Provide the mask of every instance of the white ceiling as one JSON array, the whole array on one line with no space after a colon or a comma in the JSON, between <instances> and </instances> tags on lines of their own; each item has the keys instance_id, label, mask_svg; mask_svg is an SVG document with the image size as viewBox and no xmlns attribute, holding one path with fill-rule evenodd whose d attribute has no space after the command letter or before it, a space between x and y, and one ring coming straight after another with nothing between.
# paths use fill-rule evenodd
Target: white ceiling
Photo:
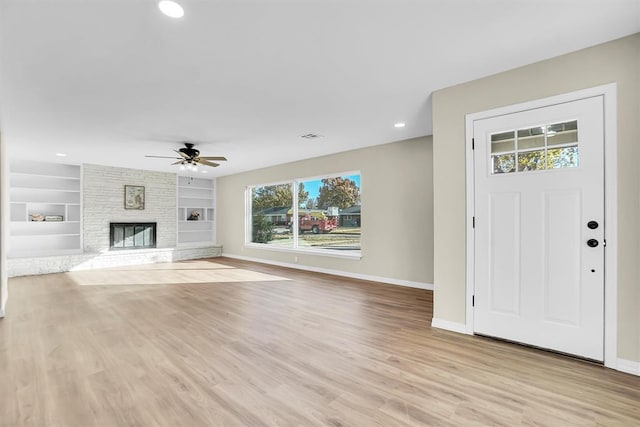
<instances>
[{"instance_id":1,"label":"white ceiling","mask_svg":"<svg viewBox=\"0 0 640 427\"><path fill-rule=\"evenodd\" d=\"M196 142L203 155L225 155L230 160L216 169L209 169L209 176L219 176L320 155L431 134L431 93L435 90L608 41L640 31L640 0L181 0L186 16L178 21L160 14L155 0L0 0L0 120L10 156L73 163L92 163L176 172L169 160L144 158L144 154L171 155L184 139ZM325 136L317 140L303 140L299 136L311 132ZM395 122L406 122L406 128L395 129ZM66 158L55 157L56 152L68 153Z\"/></svg>"}]
</instances>

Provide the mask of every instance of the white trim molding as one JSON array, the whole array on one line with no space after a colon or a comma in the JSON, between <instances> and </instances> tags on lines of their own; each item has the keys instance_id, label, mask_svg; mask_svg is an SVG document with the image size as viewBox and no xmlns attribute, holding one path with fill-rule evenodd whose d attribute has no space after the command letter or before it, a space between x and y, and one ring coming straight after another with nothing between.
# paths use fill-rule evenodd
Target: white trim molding
<instances>
[{"instance_id":1,"label":"white trim molding","mask_svg":"<svg viewBox=\"0 0 640 427\"><path fill-rule=\"evenodd\" d=\"M640 376L640 362L636 362L628 360L622 359L617 359L617 367L611 367L614 369L633 375Z\"/></svg>"},{"instance_id":2,"label":"white trim molding","mask_svg":"<svg viewBox=\"0 0 640 427\"><path fill-rule=\"evenodd\" d=\"M604 364L609 368L623 370L618 366L620 362L617 358L617 245L618 226L617 219L618 202L617 197L617 85L615 82L604 85L546 98L470 114L465 116L466 160L466 214L468 218L466 232L466 318L464 332L474 334L473 314L474 276L475 265L474 252L475 245L473 227L471 219L474 215L474 168L472 144L475 121L579 100L593 97L602 96L604 104L604 155L605 177L605 219L606 223L605 236L606 247L605 252L605 295Z\"/></svg>"},{"instance_id":3,"label":"white trim molding","mask_svg":"<svg viewBox=\"0 0 640 427\"><path fill-rule=\"evenodd\" d=\"M246 243L245 248L271 251L313 255L338 258L359 260L362 259L362 254L360 250L346 251L347 250L329 249L317 249L301 247L294 248L290 247L278 247L277 245L273 245L257 243Z\"/></svg>"},{"instance_id":4,"label":"white trim molding","mask_svg":"<svg viewBox=\"0 0 640 427\"><path fill-rule=\"evenodd\" d=\"M471 334L467 329L467 325L463 323L454 322L435 318L433 318L431 324L432 328L436 328L450 331L463 334Z\"/></svg>"},{"instance_id":5,"label":"white trim molding","mask_svg":"<svg viewBox=\"0 0 640 427\"><path fill-rule=\"evenodd\" d=\"M225 253L221 256L229 258L260 263L295 269L339 276L387 284L429 290L433 290L433 284L429 283L411 281L400 279L390 278L378 276L347 272L339 270L329 269L305 265L288 263L238 255Z\"/></svg>"}]
</instances>

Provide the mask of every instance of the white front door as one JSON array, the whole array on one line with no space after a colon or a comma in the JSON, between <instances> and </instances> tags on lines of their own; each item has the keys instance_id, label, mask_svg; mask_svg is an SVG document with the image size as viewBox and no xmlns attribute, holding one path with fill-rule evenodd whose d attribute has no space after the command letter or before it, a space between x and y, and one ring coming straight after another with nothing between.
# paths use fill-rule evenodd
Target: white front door
<instances>
[{"instance_id":1,"label":"white front door","mask_svg":"<svg viewBox=\"0 0 640 427\"><path fill-rule=\"evenodd\" d=\"M603 96L598 96L581 100L474 121L475 228L474 307L474 332L542 347L599 361L603 361L604 333L604 164Z\"/></svg>"}]
</instances>

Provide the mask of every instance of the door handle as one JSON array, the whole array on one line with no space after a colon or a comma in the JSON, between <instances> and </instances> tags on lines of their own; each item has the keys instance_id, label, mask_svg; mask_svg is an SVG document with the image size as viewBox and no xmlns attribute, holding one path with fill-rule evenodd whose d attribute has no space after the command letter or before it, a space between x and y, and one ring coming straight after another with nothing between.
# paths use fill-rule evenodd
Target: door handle
<instances>
[{"instance_id":1,"label":"door handle","mask_svg":"<svg viewBox=\"0 0 640 427\"><path fill-rule=\"evenodd\" d=\"M590 247L594 248L598 246L599 244L598 240L594 239L590 239L587 241L587 245Z\"/></svg>"}]
</instances>

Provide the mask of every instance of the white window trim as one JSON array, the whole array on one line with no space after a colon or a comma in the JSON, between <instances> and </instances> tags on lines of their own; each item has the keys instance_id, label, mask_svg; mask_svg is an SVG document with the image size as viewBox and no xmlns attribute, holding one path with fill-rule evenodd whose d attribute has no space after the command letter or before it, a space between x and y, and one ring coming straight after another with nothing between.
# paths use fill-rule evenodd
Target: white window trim
<instances>
[{"instance_id":1,"label":"white window trim","mask_svg":"<svg viewBox=\"0 0 640 427\"><path fill-rule=\"evenodd\" d=\"M361 259L362 255L361 250L345 251L330 249L295 248L271 246L267 244L254 243L253 242L245 244L246 248L256 249L279 252L324 256L336 258L357 259Z\"/></svg>"},{"instance_id":2,"label":"white window trim","mask_svg":"<svg viewBox=\"0 0 640 427\"><path fill-rule=\"evenodd\" d=\"M473 309L472 302L474 291L474 233L471 219L474 215L474 169L472 145L474 121L574 101L597 96L604 96L604 134L605 202L606 234L605 267L604 366L618 370L617 347L617 245L618 227L617 210L617 83L611 83L604 85L546 98L466 115L465 121L466 131L466 191L467 221L466 234L467 238L466 253L466 317L464 333L474 334Z\"/></svg>"},{"instance_id":3,"label":"white window trim","mask_svg":"<svg viewBox=\"0 0 640 427\"><path fill-rule=\"evenodd\" d=\"M315 255L349 259L362 259L362 245L360 250L346 251L331 249L319 249L307 248L298 246L299 231L297 226L293 227L293 247L282 247L274 246L262 243L256 243L251 241L252 226L251 227L252 213L252 190L257 187L273 186L278 185L290 184L292 188L293 202L293 218L297 218L299 210L298 195L298 188L300 183L328 178L356 175L360 176L360 184L362 187L362 176L360 171L349 171L343 172L306 177L263 184L249 185L245 187L245 228L244 247L246 248L266 250L280 252Z\"/></svg>"}]
</instances>

